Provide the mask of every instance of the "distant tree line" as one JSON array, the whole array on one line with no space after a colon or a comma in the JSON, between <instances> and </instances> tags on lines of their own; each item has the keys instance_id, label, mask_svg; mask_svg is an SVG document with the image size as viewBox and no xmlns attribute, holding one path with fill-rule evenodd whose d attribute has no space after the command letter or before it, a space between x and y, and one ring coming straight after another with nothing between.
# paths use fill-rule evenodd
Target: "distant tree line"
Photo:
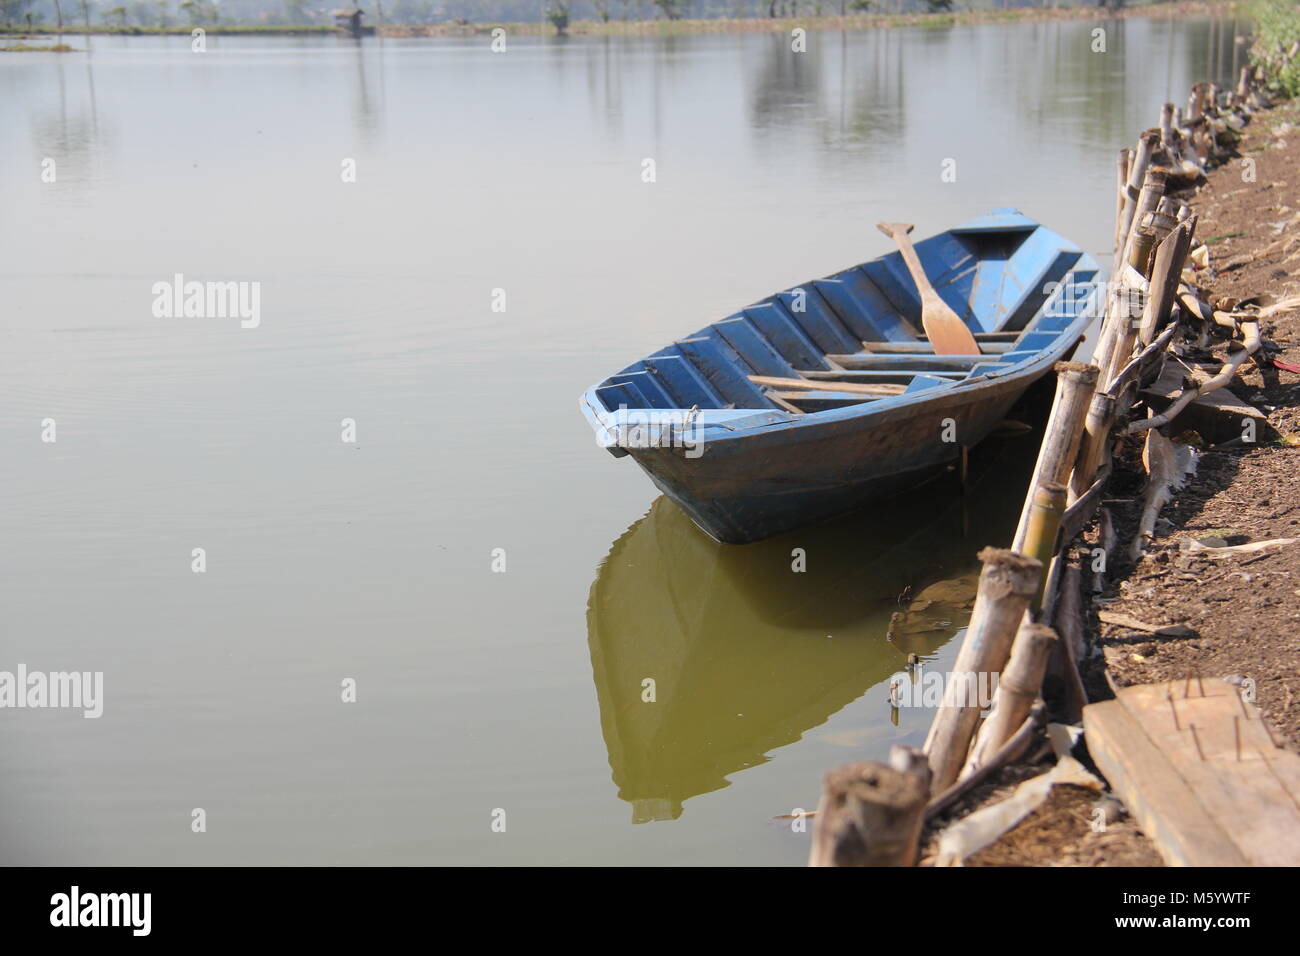
<instances>
[{"instance_id":1,"label":"distant tree line","mask_svg":"<svg viewBox=\"0 0 1300 956\"><path fill-rule=\"evenodd\" d=\"M695 18L771 18L881 12L936 12L944 10L1043 6L1042 0L902 0L375 0L358 4L366 12L366 22L414 25L462 21L474 23L551 21L561 32L576 20L616 21ZM9 26L65 24L70 29L83 22L120 27L164 27L198 25L306 25L331 23L330 10L351 4L356 0L339 0L331 5L317 0L0 0L0 21ZM1078 5L1123 6L1126 0L1074 0Z\"/></svg>"}]
</instances>

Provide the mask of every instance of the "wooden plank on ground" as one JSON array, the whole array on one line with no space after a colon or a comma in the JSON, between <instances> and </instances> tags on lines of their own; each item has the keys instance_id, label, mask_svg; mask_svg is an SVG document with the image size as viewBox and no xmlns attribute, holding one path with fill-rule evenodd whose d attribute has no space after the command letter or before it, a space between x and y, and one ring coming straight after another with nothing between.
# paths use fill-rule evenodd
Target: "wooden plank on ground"
<instances>
[{"instance_id":1,"label":"wooden plank on ground","mask_svg":"<svg viewBox=\"0 0 1300 956\"><path fill-rule=\"evenodd\" d=\"M1300 757L1276 745L1256 706L1241 699L1236 688L1218 679L1195 679L1122 688L1114 700L1088 706L1084 711L1085 738L1091 755L1115 791L1170 865L1214 866L1271 865L1300 865Z\"/></svg>"}]
</instances>

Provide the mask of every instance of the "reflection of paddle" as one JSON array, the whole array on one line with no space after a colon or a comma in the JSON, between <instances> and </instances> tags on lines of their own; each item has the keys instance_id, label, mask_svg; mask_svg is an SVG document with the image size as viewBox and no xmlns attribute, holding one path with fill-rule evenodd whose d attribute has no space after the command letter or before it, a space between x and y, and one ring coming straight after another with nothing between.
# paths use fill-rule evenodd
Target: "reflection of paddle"
<instances>
[{"instance_id":1,"label":"reflection of paddle","mask_svg":"<svg viewBox=\"0 0 1300 956\"><path fill-rule=\"evenodd\" d=\"M876 225L880 231L894 240L917 286L922 306L922 324L936 354L945 355L980 355L980 350L973 335L958 315L940 298L927 277L908 236L913 228L913 224L881 222Z\"/></svg>"}]
</instances>

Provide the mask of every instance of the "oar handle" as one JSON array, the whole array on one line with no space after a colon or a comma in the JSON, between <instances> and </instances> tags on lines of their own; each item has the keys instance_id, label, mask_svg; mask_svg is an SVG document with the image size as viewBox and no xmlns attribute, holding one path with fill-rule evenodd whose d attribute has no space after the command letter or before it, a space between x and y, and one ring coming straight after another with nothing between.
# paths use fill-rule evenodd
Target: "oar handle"
<instances>
[{"instance_id":1,"label":"oar handle","mask_svg":"<svg viewBox=\"0 0 1300 956\"><path fill-rule=\"evenodd\" d=\"M937 293L927 277L908 235L914 228L913 224L882 222L876 225L880 231L894 240L898 246L901 255L918 288L918 291L923 298L931 296L937 297Z\"/></svg>"}]
</instances>

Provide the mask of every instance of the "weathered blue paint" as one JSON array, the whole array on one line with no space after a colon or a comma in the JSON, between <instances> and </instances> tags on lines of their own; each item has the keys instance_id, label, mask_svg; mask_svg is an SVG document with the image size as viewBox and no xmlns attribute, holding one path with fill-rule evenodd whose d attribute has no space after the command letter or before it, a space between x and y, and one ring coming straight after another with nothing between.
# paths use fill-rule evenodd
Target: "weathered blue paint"
<instances>
[{"instance_id":1,"label":"weathered blue paint","mask_svg":"<svg viewBox=\"0 0 1300 956\"><path fill-rule=\"evenodd\" d=\"M659 488L713 538L734 544L753 541L832 517L915 484L982 440L1030 385L1070 352L1101 306L1097 264L1077 246L1012 209L999 209L975 221L915 244L918 255L936 289L975 333L1004 333L978 357L928 355L921 330L919 297L898 252L783 291L680 340L591 387L580 402L602 445L616 456L631 455ZM753 384L748 376L802 377L818 381L817 389L799 390L801 413L789 411L774 389ZM830 376L844 382L904 384L903 394L875 397L839 391Z\"/></svg>"}]
</instances>

